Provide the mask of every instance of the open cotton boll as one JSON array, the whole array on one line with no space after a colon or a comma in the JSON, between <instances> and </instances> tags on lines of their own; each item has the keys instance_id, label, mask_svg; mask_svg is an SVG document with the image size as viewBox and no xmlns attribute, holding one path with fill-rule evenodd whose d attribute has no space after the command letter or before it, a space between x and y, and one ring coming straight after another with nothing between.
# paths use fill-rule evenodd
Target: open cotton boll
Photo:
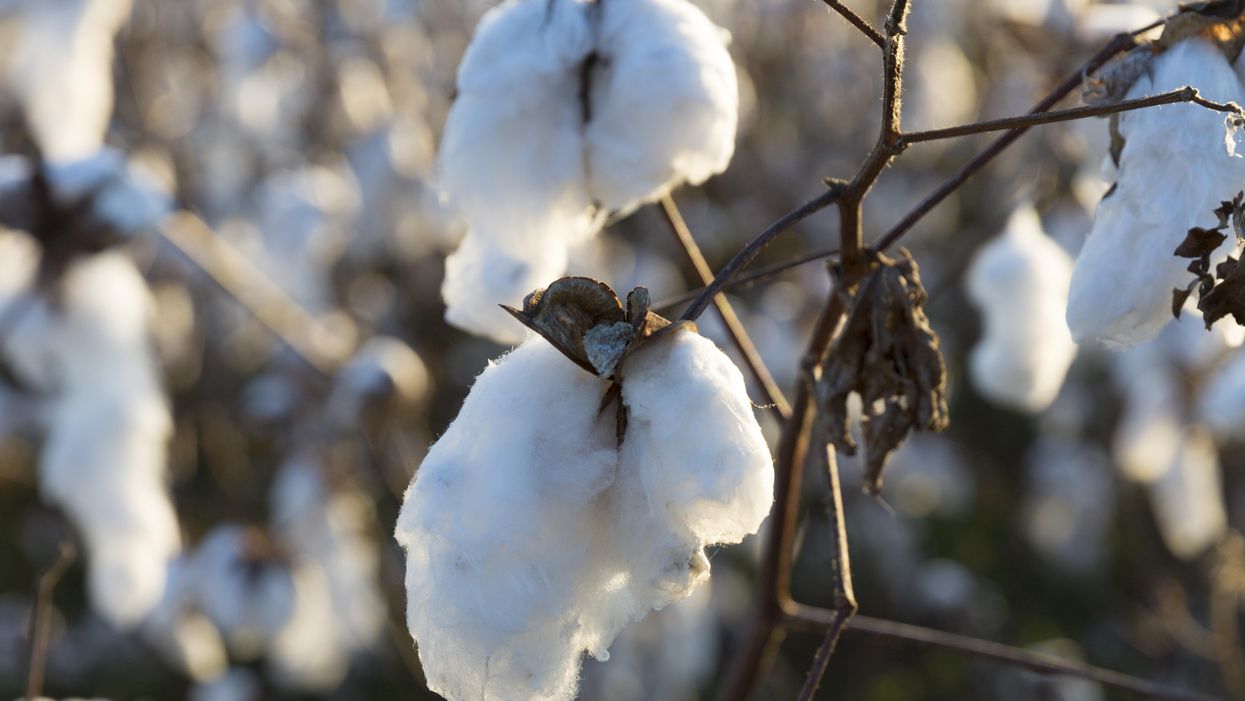
<instances>
[{"instance_id":1,"label":"open cotton boll","mask_svg":"<svg viewBox=\"0 0 1245 701\"><path fill-rule=\"evenodd\" d=\"M66 205L89 200L93 218L117 232L131 234L152 228L171 208L170 198L148 175L130 165L121 152L111 148L103 148L88 156L74 160L49 160L45 171L56 199Z\"/></svg>"},{"instance_id":2,"label":"open cotton boll","mask_svg":"<svg viewBox=\"0 0 1245 701\"><path fill-rule=\"evenodd\" d=\"M10 82L23 106L26 118L44 156L53 160L83 158L97 151L101 145L113 107L112 61L114 36L130 14L132 0L47 0L25 4L21 31L10 68Z\"/></svg>"},{"instance_id":3,"label":"open cotton boll","mask_svg":"<svg viewBox=\"0 0 1245 701\"><path fill-rule=\"evenodd\" d=\"M1173 456L1166 472L1148 486L1151 504L1164 541L1171 552L1182 559L1195 558L1216 542L1227 529L1227 519L1221 483L1220 468L1215 445L1209 433L1198 427L1190 427L1184 435L1178 450Z\"/></svg>"},{"instance_id":4,"label":"open cotton boll","mask_svg":"<svg viewBox=\"0 0 1245 701\"><path fill-rule=\"evenodd\" d=\"M687 0L637 0L602 4L597 49L600 58L590 77L590 113L585 132L589 187L596 201L607 209L627 211L661 196L680 183L698 184L725 170L733 154L739 106L738 84L734 64L726 48L727 34Z\"/></svg>"},{"instance_id":5,"label":"open cotton boll","mask_svg":"<svg viewBox=\"0 0 1245 701\"><path fill-rule=\"evenodd\" d=\"M541 338L533 337L486 369L473 386L457 418L429 452L405 498L395 535L407 551L408 624L416 641L430 688L450 699L569 699L574 695L581 656L586 651L601 659L623 625L688 595L709 574L704 545L735 541L756 530L772 502L772 465L738 371L710 341L681 330L638 351L625 362L623 399L630 408L630 424L621 449L617 445L613 412L598 412L607 383L575 366Z\"/></svg>"},{"instance_id":6,"label":"open cotton boll","mask_svg":"<svg viewBox=\"0 0 1245 701\"><path fill-rule=\"evenodd\" d=\"M1092 231L1076 261L1066 316L1073 338L1079 342L1095 340L1110 346L1130 346L1154 336L1171 318L1171 289L1188 284L1186 261L1172 254L1192 227L1214 224L1213 210L1225 199L1230 200L1245 179L1245 158L1230 158L1224 146L1224 115L1193 105L1174 105L1119 114L1119 131L1125 139L1115 191L1100 203ZM1173 46L1154 60L1152 76L1142 76L1126 96L1131 99L1161 93L1192 84L1210 101L1245 103L1245 90L1218 48L1200 39L1190 39ZM1216 255L1220 261L1236 244L1232 236Z\"/></svg>"},{"instance_id":7,"label":"open cotton boll","mask_svg":"<svg viewBox=\"0 0 1245 701\"><path fill-rule=\"evenodd\" d=\"M1045 409L1056 397L1077 350L1064 319L1072 262L1066 252L1043 232L1037 213L1027 204L1013 213L1003 234L982 248L972 263L968 273L967 290L969 299L984 313L984 337L972 351L970 369L974 384L983 395L996 402L1031 412Z\"/></svg>"},{"instance_id":8,"label":"open cotton boll","mask_svg":"<svg viewBox=\"0 0 1245 701\"><path fill-rule=\"evenodd\" d=\"M89 555L88 582L92 603L106 620L123 629L137 624L162 598L169 560L180 550L180 533L165 482L166 444L173 426L158 382L158 367L147 339L152 300L140 274L129 259L115 252L80 259L64 273L56 306L39 296L26 299L31 311L21 316L4 342L6 357L20 376L49 394L41 400L47 437L40 460L40 485L45 498L64 509L86 542Z\"/></svg>"},{"instance_id":9,"label":"open cotton boll","mask_svg":"<svg viewBox=\"0 0 1245 701\"><path fill-rule=\"evenodd\" d=\"M205 615L195 610L190 596L193 586L188 580L187 560L184 556L170 563L165 591L161 601L144 620L141 630L144 639L163 659L195 681L203 681L215 678L224 673L228 666L228 660L219 631Z\"/></svg>"},{"instance_id":10,"label":"open cotton boll","mask_svg":"<svg viewBox=\"0 0 1245 701\"><path fill-rule=\"evenodd\" d=\"M446 320L457 327L485 336L503 344L518 344L528 332L497 305L504 303L519 307L528 292L546 286L565 272L569 249L563 242L549 241L538 256L515 255L495 241L471 231L463 240L457 251L447 258L445 276L441 289L446 305Z\"/></svg>"},{"instance_id":11,"label":"open cotton boll","mask_svg":"<svg viewBox=\"0 0 1245 701\"><path fill-rule=\"evenodd\" d=\"M272 489L271 517L273 526L294 563L296 584L300 598L296 602L293 618L277 638L273 652L275 664L282 669L289 684L301 688L332 688L342 680L353 652L371 647L379 636L385 617L385 603L376 583L380 569L378 548L367 532L369 505L361 493L344 489L329 490L311 456L303 455L286 462L281 468ZM322 612L332 614L325 620L316 619ZM318 629L313 636L305 634L309 628Z\"/></svg>"},{"instance_id":12,"label":"open cotton boll","mask_svg":"<svg viewBox=\"0 0 1245 701\"><path fill-rule=\"evenodd\" d=\"M199 544L191 564L192 578L195 584L194 599L220 630L232 654L241 661L260 657L292 616L297 591L295 581L288 568L266 557L256 532L237 525L224 525L216 528Z\"/></svg>"}]
</instances>

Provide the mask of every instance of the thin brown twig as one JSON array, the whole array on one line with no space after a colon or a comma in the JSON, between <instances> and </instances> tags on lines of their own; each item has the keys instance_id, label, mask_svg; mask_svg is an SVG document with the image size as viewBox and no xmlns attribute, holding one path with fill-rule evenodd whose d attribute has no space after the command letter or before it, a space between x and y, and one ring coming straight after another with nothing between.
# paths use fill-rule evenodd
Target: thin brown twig
<instances>
[{"instance_id":1,"label":"thin brown twig","mask_svg":"<svg viewBox=\"0 0 1245 701\"><path fill-rule=\"evenodd\" d=\"M1027 131L1029 127L1017 127L1002 134L908 212L905 216L878 239L870 248L873 252L883 251L903 236L918 222L947 197L958 189L970 178L988 164ZM1124 33L1116 36L1079 68L1070 74L1045 97L1035 105L1029 114L1039 114L1047 111L1079 87L1085 76L1091 74L1116 55L1133 48L1137 45L1136 33Z\"/></svg>"},{"instance_id":2,"label":"thin brown twig","mask_svg":"<svg viewBox=\"0 0 1245 701\"><path fill-rule=\"evenodd\" d=\"M837 0L822 0L828 7L840 15L878 47L884 49L886 44L885 37L860 16Z\"/></svg>"},{"instance_id":3,"label":"thin brown twig","mask_svg":"<svg viewBox=\"0 0 1245 701\"><path fill-rule=\"evenodd\" d=\"M790 405L757 350L750 337L724 293L718 293L712 300L733 343L743 358L749 370L764 393L770 406L780 421L785 421L791 414ZM702 284L707 285L712 282L713 273L672 197L668 194L661 198L660 205L663 216Z\"/></svg>"},{"instance_id":4,"label":"thin brown twig","mask_svg":"<svg viewBox=\"0 0 1245 701\"><path fill-rule=\"evenodd\" d=\"M312 368L329 378L350 353L349 345L321 323L253 265L244 255L218 236L197 216L185 211L170 215L158 228L159 234L179 251Z\"/></svg>"},{"instance_id":5,"label":"thin brown twig","mask_svg":"<svg viewBox=\"0 0 1245 701\"><path fill-rule=\"evenodd\" d=\"M905 144L955 138L982 133L1029 127L1046 124L1064 122L1177 103L1192 103L1216 111L1245 116L1245 110L1234 103L1218 103L1202 98L1198 90L1189 85L1166 93L1124 101L1107 105L1085 106L986 121L946 128L906 133L902 137Z\"/></svg>"},{"instance_id":6,"label":"thin brown twig","mask_svg":"<svg viewBox=\"0 0 1245 701\"><path fill-rule=\"evenodd\" d=\"M825 251L818 251L760 268L749 273L735 277L722 288L726 290L744 286L762 279L770 277L807 263L832 257L838 255L838 248ZM655 312L661 313L679 305L684 304L696 298L706 288L702 287L662 300L653 306Z\"/></svg>"},{"instance_id":7,"label":"thin brown twig","mask_svg":"<svg viewBox=\"0 0 1245 701\"><path fill-rule=\"evenodd\" d=\"M49 638L52 614L52 598L55 587L76 558L78 549L69 541L61 541L58 558L39 578L37 586L35 607L32 617L30 643L30 655L25 698L36 699L42 695L44 677L49 644Z\"/></svg>"},{"instance_id":8,"label":"thin brown twig","mask_svg":"<svg viewBox=\"0 0 1245 701\"><path fill-rule=\"evenodd\" d=\"M681 320L695 320L705 311L715 295L723 290L736 275L761 253L772 240L799 222L839 201L844 191L843 184L833 182L825 192L807 201L772 223L745 245L718 273L711 284L702 289L681 316Z\"/></svg>"},{"instance_id":9,"label":"thin brown twig","mask_svg":"<svg viewBox=\"0 0 1245 701\"><path fill-rule=\"evenodd\" d=\"M1066 675L1093 681L1102 685L1139 695L1178 701L1211 701L1221 698L1152 682L1114 671L981 639L857 614L847 625L849 631L886 638L939 647L1024 668L1037 673ZM836 611L803 605L797 605L787 610L788 621L794 626L821 631L837 622Z\"/></svg>"}]
</instances>

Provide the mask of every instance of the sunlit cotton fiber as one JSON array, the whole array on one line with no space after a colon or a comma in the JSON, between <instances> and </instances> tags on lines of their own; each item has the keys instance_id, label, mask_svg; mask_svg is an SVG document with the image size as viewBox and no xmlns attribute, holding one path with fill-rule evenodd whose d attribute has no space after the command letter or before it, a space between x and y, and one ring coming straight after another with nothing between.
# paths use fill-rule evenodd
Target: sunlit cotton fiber
<instances>
[{"instance_id":1,"label":"sunlit cotton fiber","mask_svg":"<svg viewBox=\"0 0 1245 701\"><path fill-rule=\"evenodd\" d=\"M517 343L524 334L497 305L503 303L518 306L527 293L565 274L570 248L596 234L610 211L626 212L684 182L699 183L725 168L733 152L739 97L734 66L725 48L726 35L685 0L637 0L625 3L600 3L581 0L509 0L485 14L458 70L458 95L448 117L439 152L440 182L445 194L469 228L463 243L449 258L443 290L449 323L502 342Z\"/></svg>"},{"instance_id":2,"label":"sunlit cotton fiber","mask_svg":"<svg viewBox=\"0 0 1245 701\"><path fill-rule=\"evenodd\" d=\"M47 395L41 401L46 439L40 459L40 487L45 498L65 510L84 540L88 551L88 586L93 605L104 618L121 628L135 625L161 600L168 563L180 548L180 533L165 481L166 444L173 426L159 383L158 366L149 345L148 330L153 300L133 262L119 253L103 253L72 263L61 280L55 303L43 296L18 296L3 307L15 320L0 349L22 379ZM12 311L16 305L27 305L24 311Z\"/></svg>"},{"instance_id":3,"label":"sunlit cotton fiber","mask_svg":"<svg viewBox=\"0 0 1245 701\"><path fill-rule=\"evenodd\" d=\"M1059 391L1076 351L1064 318L1072 261L1066 252L1043 232L1037 213L1028 205L1017 208L1011 217L1004 232L979 252L969 269L967 287L969 299L984 313L984 336L973 350L970 360L970 372L975 386L986 397L1001 404L1027 411L1039 411L1049 406Z\"/></svg>"},{"instance_id":4,"label":"sunlit cotton fiber","mask_svg":"<svg viewBox=\"0 0 1245 701\"><path fill-rule=\"evenodd\" d=\"M1232 158L1225 149L1224 114L1194 105L1172 105L1120 113L1119 130L1125 140L1115 190L1100 203L1092 231L1077 260L1071 283L1066 319L1076 341L1097 341L1110 346L1131 346L1154 336L1171 318L1172 288L1185 287L1192 278L1186 269L1188 261L1173 254L1191 227L1215 225L1214 209L1236 194L1245 178L1245 158ZM1155 59L1151 74L1141 76L1126 97L1138 98L1192 85L1208 100L1245 104L1245 91L1220 49L1200 39L1190 39L1173 46ZM1236 242L1231 236L1215 257L1220 260L1231 251Z\"/></svg>"},{"instance_id":5,"label":"sunlit cotton fiber","mask_svg":"<svg viewBox=\"0 0 1245 701\"><path fill-rule=\"evenodd\" d=\"M608 383L575 366L541 338L534 337L490 366L479 376L454 423L431 449L406 496L395 535L407 551L408 624L417 643L430 688L450 699L572 699L584 651L604 660L609 644L625 624L689 595L710 574L705 545L736 542L756 530L772 503L772 464L739 372L710 341L692 332L679 331L632 354L624 363L623 398L631 413L624 444L617 446L613 411L597 412Z\"/></svg>"}]
</instances>

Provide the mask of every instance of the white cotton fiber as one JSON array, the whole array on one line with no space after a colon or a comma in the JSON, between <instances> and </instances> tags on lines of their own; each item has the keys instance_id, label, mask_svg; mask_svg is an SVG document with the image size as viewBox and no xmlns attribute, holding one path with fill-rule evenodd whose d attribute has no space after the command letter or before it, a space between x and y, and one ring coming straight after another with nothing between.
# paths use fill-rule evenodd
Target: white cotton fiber
<instances>
[{"instance_id":1,"label":"white cotton fiber","mask_svg":"<svg viewBox=\"0 0 1245 701\"><path fill-rule=\"evenodd\" d=\"M93 605L105 619L122 628L135 625L162 599L168 563L180 548L180 533L165 481L166 444L173 425L159 385L158 368L147 338L153 299L131 260L118 253L104 253L80 260L65 271L56 305L43 298L29 298L30 312L21 315L5 342L5 353L19 375L47 393L43 408L47 437L40 460L40 484L45 497L65 510L85 540L88 551L88 584Z\"/></svg>"},{"instance_id":2,"label":"white cotton fiber","mask_svg":"<svg viewBox=\"0 0 1245 701\"><path fill-rule=\"evenodd\" d=\"M1221 441L1240 440L1245 433L1245 353L1238 352L1205 379L1197 397L1196 413L1199 423L1203 424Z\"/></svg>"},{"instance_id":3,"label":"white cotton fiber","mask_svg":"<svg viewBox=\"0 0 1245 701\"><path fill-rule=\"evenodd\" d=\"M264 654L282 629L293 616L298 593L297 582L288 568L273 560L258 532L239 525L217 525L198 546L190 565L194 601L219 629L234 658L245 661L254 659Z\"/></svg>"},{"instance_id":4,"label":"white cotton fiber","mask_svg":"<svg viewBox=\"0 0 1245 701\"><path fill-rule=\"evenodd\" d=\"M739 103L736 69L725 45L726 32L712 23L699 9L684 0L634 0L627 2L601 2L597 49L602 59L591 75L591 117L586 126L587 173L593 198L607 209L625 211L661 196L680 183L698 184L725 170L733 154Z\"/></svg>"},{"instance_id":5,"label":"white cotton fiber","mask_svg":"<svg viewBox=\"0 0 1245 701\"><path fill-rule=\"evenodd\" d=\"M114 36L130 14L132 0L43 0L25 4L21 31L10 67L10 82L23 106L27 121L44 156L54 160L84 158L101 147L113 105L112 61Z\"/></svg>"},{"instance_id":6,"label":"white cotton fiber","mask_svg":"<svg viewBox=\"0 0 1245 701\"><path fill-rule=\"evenodd\" d=\"M1150 501L1163 539L1172 553L1183 559L1195 558L1216 542L1227 529L1227 519L1221 483L1220 468L1215 445L1209 433L1197 427L1190 427L1186 432L1177 451L1171 458L1168 468L1160 478L1149 485Z\"/></svg>"},{"instance_id":7,"label":"white cotton fiber","mask_svg":"<svg viewBox=\"0 0 1245 701\"><path fill-rule=\"evenodd\" d=\"M523 296L565 274L570 249L596 233L610 210L628 211L684 182L698 183L725 169L733 152L738 109L738 91L734 66L725 47L726 35L686 0L637 0L621 3L601 3L582 0L507 0L484 15L459 69L457 98L448 116L438 158L442 190L469 228L461 247L449 257L443 291L449 323L502 342L516 343L524 334L497 305L520 306Z\"/></svg>"},{"instance_id":8,"label":"white cotton fiber","mask_svg":"<svg viewBox=\"0 0 1245 701\"><path fill-rule=\"evenodd\" d=\"M1131 346L1154 336L1171 318L1172 288L1187 286L1192 276L1186 271L1187 261L1172 254L1192 226L1212 226L1215 222L1214 208L1236 194L1245 178L1245 158L1230 158L1224 146L1224 114L1193 105L1172 105L1120 113L1119 128L1126 142L1121 154L1115 191L1100 202L1093 229L1079 256L1072 277L1066 320L1077 342L1095 340L1111 346ZM1133 99L1194 85L1207 100L1245 104L1245 90L1219 49L1198 38L1176 44L1154 60L1152 76L1141 77L1126 96ZM1217 254L1219 260L1231 250L1235 242L1231 236Z\"/></svg>"},{"instance_id":9,"label":"white cotton fiber","mask_svg":"<svg viewBox=\"0 0 1245 701\"><path fill-rule=\"evenodd\" d=\"M584 651L604 660L608 646L624 625L686 596L709 575L704 546L718 542L736 542L759 526L772 501L772 465L739 372L711 341L681 330L632 355L624 364L623 396L630 409L630 423L621 450L617 445L613 410L597 412L608 383L576 367L541 338L533 337L492 365L478 378L455 421L429 452L407 494L395 536L407 550L408 624L415 638L430 688L450 699L571 699Z\"/></svg>"},{"instance_id":10,"label":"white cotton fiber","mask_svg":"<svg viewBox=\"0 0 1245 701\"><path fill-rule=\"evenodd\" d=\"M967 280L968 297L983 314L984 334L970 357L970 371L975 387L986 397L1001 404L1032 412L1044 410L1057 395L1076 352L1064 316L1072 267L1071 257L1043 232L1038 214L1026 204L1013 213L1004 232L981 249L971 264Z\"/></svg>"}]
</instances>

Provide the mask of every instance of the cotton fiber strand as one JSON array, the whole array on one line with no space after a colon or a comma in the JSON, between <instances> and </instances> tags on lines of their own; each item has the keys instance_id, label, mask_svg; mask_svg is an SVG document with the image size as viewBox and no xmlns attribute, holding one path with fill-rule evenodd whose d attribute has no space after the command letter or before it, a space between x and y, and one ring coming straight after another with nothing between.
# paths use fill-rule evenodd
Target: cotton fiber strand
<instances>
[{"instance_id":1,"label":"cotton fiber strand","mask_svg":"<svg viewBox=\"0 0 1245 701\"><path fill-rule=\"evenodd\" d=\"M406 496L395 535L407 551L408 624L417 643L430 688L450 699L572 699L584 651L605 660L610 643L627 623L689 595L708 575L707 544L736 542L756 530L772 503L772 464L738 370L712 343L695 333L679 331L632 354L624 364L623 400L630 409L630 422L621 449L617 445L613 412L597 413L608 383L576 367L541 338L534 337L491 365L479 376L455 421L428 454Z\"/></svg>"},{"instance_id":2,"label":"cotton fiber strand","mask_svg":"<svg viewBox=\"0 0 1245 701\"><path fill-rule=\"evenodd\" d=\"M1131 346L1154 336L1171 318L1171 290L1188 284L1187 261L1172 254L1192 226L1213 226L1215 208L1235 195L1245 177L1245 158L1230 158L1224 146L1224 114L1193 105L1173 105L1119 114L1119 131L1125 139L1115 191L1100 203L1092 231L1079 255L1072 277L1066 320L1076 341L1098 341L1110 346ZM1245 90L1220 50L1201 39L1190 39L1175 45L1155 59L1151 75L1142 76L1126 96L1130 99L1166 92L1191 84L1209 101L1245 103ZM1212 265L1232 251L1235 241L1230 236Z\"/></svg>"},{"instance_id":3,"label":"cotton fiber strand","mask_svg":"<svg viewBox=\"0 0 1245 701\"><path fill-rule=\"evenodd\" d=\"M973 350L970 360L970 372L975 386L986 397L1001 404L1031 412L1042 411L1055 399L1077 350L1064 319L1072 262L1067 253L1043 232L1037 213L1028 205L1019 208L1013 213L1003 234L982 248L971 265L968 275L967 290L969 298L984 314L984 337Z\"/></svg>"},{"instance_id":4,"label":"cotton fiber strand","mask_svg":"<svg viewBox=\"0 0 1245 701\"><path fill-rule=\"evenodd\" d=\"M625 3L598 3L581 0L510 0L485 13L458 70L458 95L448 116L438 159L442 190L469 228L460 248L449 257L443 291L449 323L509 344L522 340L524 333L497 305L519 306L525 294L565 274L570 249L596 234L609 211L626 212L684 182L698 183L725 169L733 152L738 108L738 91L734 66L725 48L725 34L685 0L637 0Z\"/></svg>"},{"instance_id":5,"label":"cotton fiber strand","mask_svg":"<svg viewBox=\"0 0 1245 701\"><path fill-rule=\"evenodd\" d=\"M93 605L105 619L122 628L135 625L162 599L168 563L181 547L179 529L165 482L166 444L173 426L160 388L157 364L147 340L152 301L141 275L130 260L119 253L103 253L76 262L64 273L56 306L42 297L25 298L31 310L19 316L2 350L20 377L49 394L42 407L47 436L40 460L40 485L46 499L64 509L86 542L88 553L88 586Z\"/></svg>"}]
</instances>

